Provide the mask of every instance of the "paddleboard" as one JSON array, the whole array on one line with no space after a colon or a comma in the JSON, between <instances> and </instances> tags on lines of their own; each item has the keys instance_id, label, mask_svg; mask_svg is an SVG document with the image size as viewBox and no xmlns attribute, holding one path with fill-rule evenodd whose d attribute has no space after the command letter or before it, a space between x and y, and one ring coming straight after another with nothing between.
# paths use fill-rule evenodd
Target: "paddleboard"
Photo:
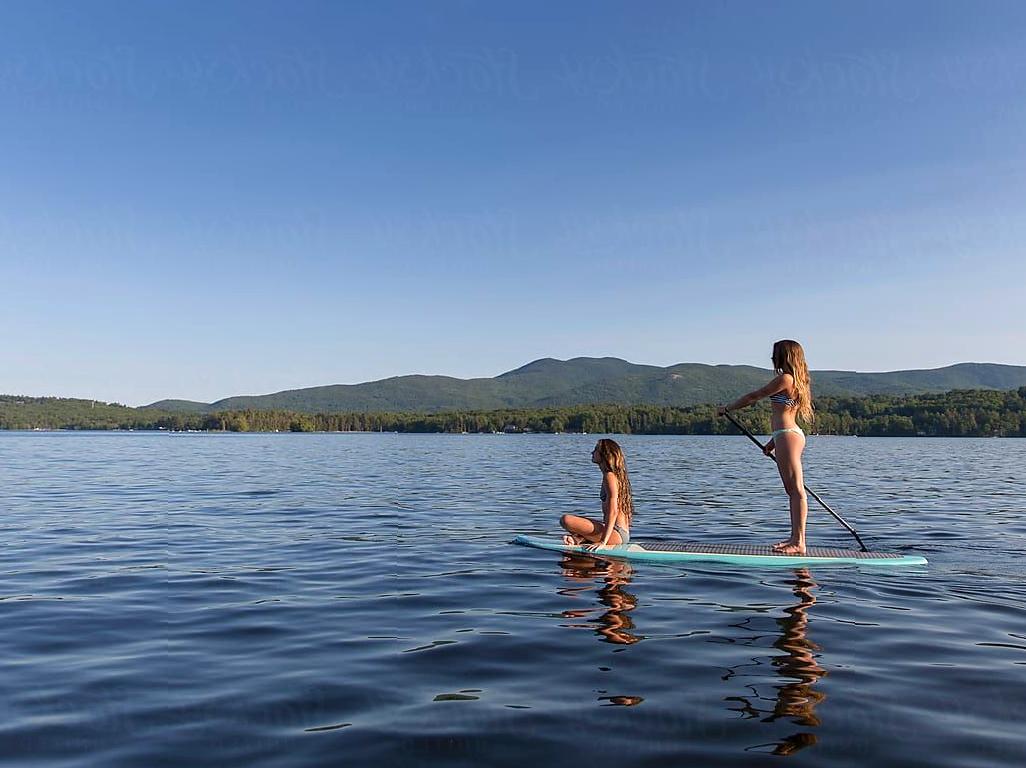
<instances>
[{"instance_id":1,"label":"paddleboard","mask_svg":"<svg viewBox=\"0 0 1026 768\"><path fill-rule=\"evenodd\" d=\"M928 564L923 556L881 552L869 552L821 547L808 547L804 556L777 553L769 545L753 545L726 543L639 541L591 552L583 546L564 545L561 541L519 535L511 542L519 545L571 554L581 554L599 558L623 559L667 563L694 562L720 562L744 566L804 566L828 564L850 564L874 566L906 566Z\"/></svg>"}]
</instances>

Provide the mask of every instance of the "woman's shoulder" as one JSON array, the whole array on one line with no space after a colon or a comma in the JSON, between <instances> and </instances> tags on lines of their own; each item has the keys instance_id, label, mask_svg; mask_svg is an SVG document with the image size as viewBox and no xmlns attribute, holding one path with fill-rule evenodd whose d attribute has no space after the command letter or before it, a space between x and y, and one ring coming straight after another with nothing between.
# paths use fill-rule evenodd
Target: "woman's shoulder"
<instances>
[{"instance_id":1,"label":"woman's shoulder","mask_svg":"<svg viewBox=\"0 0 1026 768\"><path fill-rule=\"evenodd\" d=\"M795 381L794 377L791 373L783 372L774 378L770 385L778 392L790 393L794 391L795 385Z\"/></svg>"},{"instance_id":2,"label":"woman's shoulder","mask_svg":"<svg viewBox=\"0 0 1026 768\"><path fill-rule=\"evenodd\" d=\"M618 484L619 480L615 472L611 471L603 471L603 479L606 484L611 487L614 487Z\"/></svg>"}]
</instances>

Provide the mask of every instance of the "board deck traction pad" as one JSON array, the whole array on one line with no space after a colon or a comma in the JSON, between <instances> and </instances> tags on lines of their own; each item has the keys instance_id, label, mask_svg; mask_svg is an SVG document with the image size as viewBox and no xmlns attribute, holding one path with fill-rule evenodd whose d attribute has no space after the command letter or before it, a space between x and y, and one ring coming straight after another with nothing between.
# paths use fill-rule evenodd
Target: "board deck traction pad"
<instances>
[{"instance_id":1,"label":"board deck traction pad","mask_svg":"<svg viewBox=\"0 0 1026 768\"><path fill-rule=\"evenodd\" d=\"M807 547L805 555L793 555L776 552L770 546L730 543L677 542L655 541L634 541L594 552L588 551L581 546L565 545L561 542L519 535L511 543L543 549L594 556L668 562L707 561L759 565L788 565L818 563L862 563L868 565L913 565L926 564L927 560L921 556L882 552L867 552L825 547Z\"/></svg>"}]
</instances>

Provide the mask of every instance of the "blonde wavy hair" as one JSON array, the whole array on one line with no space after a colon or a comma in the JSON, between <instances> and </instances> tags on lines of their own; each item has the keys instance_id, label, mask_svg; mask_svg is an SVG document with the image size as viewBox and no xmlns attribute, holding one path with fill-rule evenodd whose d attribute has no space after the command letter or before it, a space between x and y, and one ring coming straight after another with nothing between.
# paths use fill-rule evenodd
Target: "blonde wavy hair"
<instances>
[{"instance_id":1,"label":"blonde wavy hair","mask_svg":"<svg viewBox=\"0 0 1026 768\"><path fill-rule=\"evenodd\" d=\"M633 517L633 504L631 484L628 475L624 453L618 443L611 439L599 439L595 448L598 452L599 465L603 472L613 472L618 480L618 508L625 517L628 527Z\"/></svg>"},{"instance_id":2,"label":"blonde wavy hair","mask_svg":"<svg viewBox=\"0 0 1026 768\"><path fill-rule=\"evenodd\" d=\"M781 340L774 343L772 354L773 366L777 374L789 373L793 378L794 382L797 416L810 425L814 422L815 416L812 398L811 381L803 348L796 340Z\"/></svg>"}]
</instances>

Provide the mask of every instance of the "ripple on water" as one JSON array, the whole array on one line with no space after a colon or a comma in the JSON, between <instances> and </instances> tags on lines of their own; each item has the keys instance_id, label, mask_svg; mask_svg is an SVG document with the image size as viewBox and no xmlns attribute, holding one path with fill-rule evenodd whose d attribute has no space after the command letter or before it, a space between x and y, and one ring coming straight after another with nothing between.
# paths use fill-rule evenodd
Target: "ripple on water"
<instances>
[{"instance_id":1,"label":"ripple on water","mask_svg":"<svg viewBox=\"0 0 1026 768\"><path fill-rule=\"evenodd\" d=\"M1026 762L1020 715L1026 705L1026 609L1023 574L1026 441L849 440L810 438L806 479L877 548L928 553L930 566L900 571L847 568L749 570L707 563L688 567L602 563L507 545L516 532L553 535L561 513L597 514L597 474L588 459L594 436L206 435L2 435L5 546L0 555L5 720L0 725L0 764L69 766L210 764L257 766L360 764L549 765L557 755L595 763L741 765L797 753L830 768L871 764L1020 766ZM742 439L623 436L638 504L634 530L645 538L770 542L785 532L787 520L777 478ZM851 538L815 507L810 512L810 541L847 547Z\"/></svg>"}]
</instances>

